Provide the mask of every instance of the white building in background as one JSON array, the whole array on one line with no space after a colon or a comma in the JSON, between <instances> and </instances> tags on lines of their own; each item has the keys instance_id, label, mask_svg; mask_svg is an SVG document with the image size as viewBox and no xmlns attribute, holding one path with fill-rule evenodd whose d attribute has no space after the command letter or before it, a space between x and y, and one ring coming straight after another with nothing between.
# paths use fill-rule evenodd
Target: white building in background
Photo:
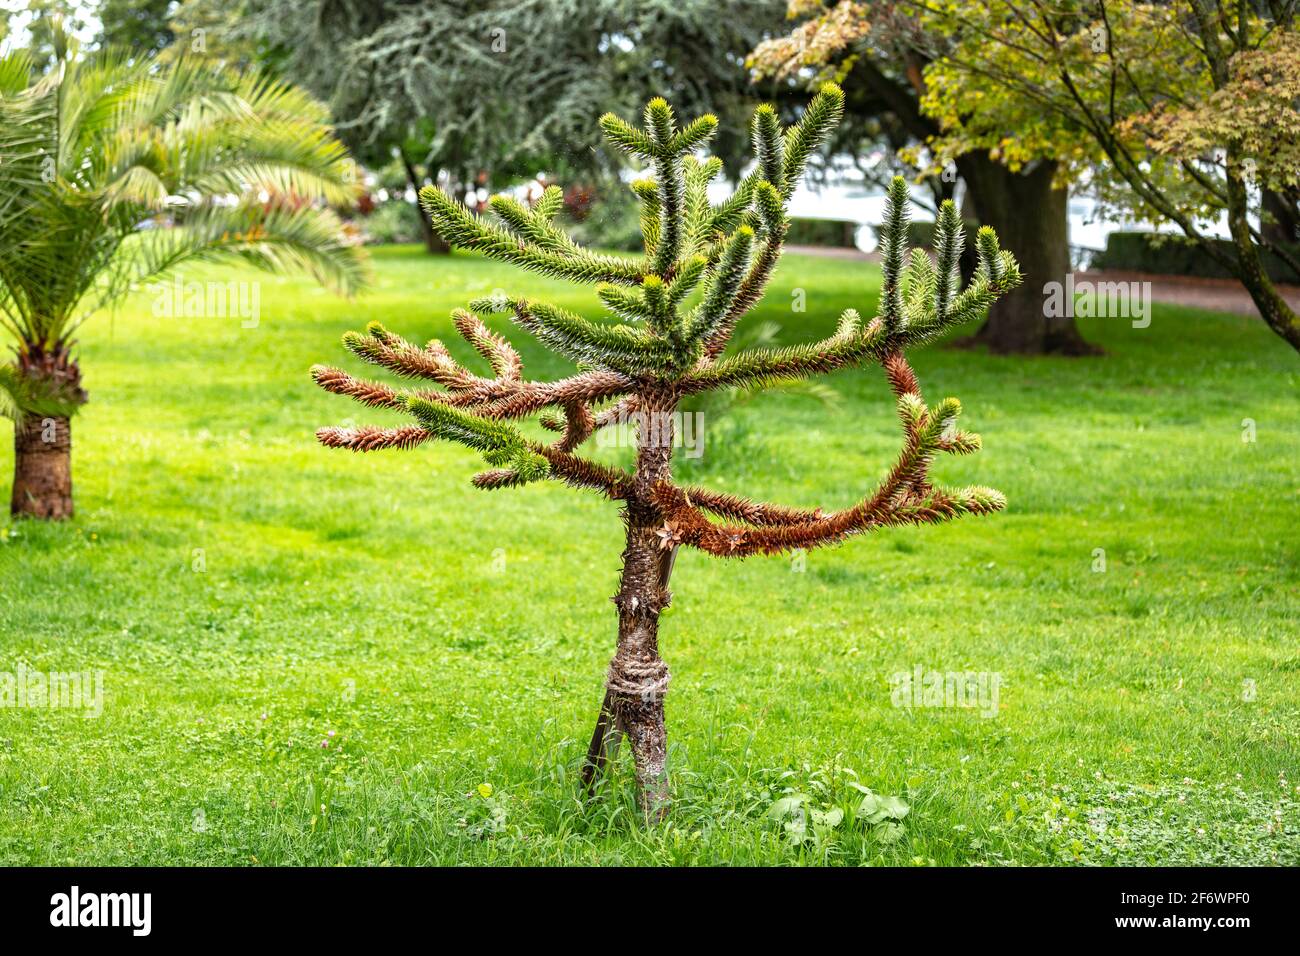
<instances>
[{"instance_id":1,"label":"white building in background","mask_svg":"<svg viewBox=\"0 0 1300 956\"><path fill-rule=\"evenodd\" d=\"M868 253L876 248L876 235L871 227L880 223L885 203L884 192L871 192L853 180L861 178L849 166L838 181L813 186L805 179L796 191L790 206L790 215L797 218L848 220L859 223L857 246ZM1151 229L1149 224L1096 219L1096 202L1087 196L1072 196L1068 204L1069 240L1071 246L1095 250L1105 249L1108 234L1118 231ZM729 194L731 186L725 183L714 183L712 197L716 202ZM1225 238L1229 237L1225 216L1207 233ZM913 219L933 219L933 214L924 205L913 205ZM928 203L931 195L923 187L913 187L913 195ZM1158 231L1180 234L1180 230L1173 226L1167 226Z\"/></svg>"}]
</instances>

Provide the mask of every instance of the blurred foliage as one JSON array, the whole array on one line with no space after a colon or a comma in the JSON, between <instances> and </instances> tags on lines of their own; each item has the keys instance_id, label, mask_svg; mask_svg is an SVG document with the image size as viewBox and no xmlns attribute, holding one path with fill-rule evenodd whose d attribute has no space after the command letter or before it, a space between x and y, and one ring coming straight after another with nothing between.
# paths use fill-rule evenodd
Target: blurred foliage
<instances>
[{"instance_id":1,"label":"blurred foliage","mask_svg":"<svg viewBox=\"0 0 1300 956\"><path fill-rule=\"evenodd\" d=\"M133 55L142 56L158 54L175 40L170 24L170 14L176 5L174 0L100 0L95 13L100 23L97 46L111 46L130 50Z\"/></svg>"},{"instance_id":2,"label":"blurred foliage","mask_svg":"<svg viewBox=\"0 0 1300 956\"><path fill-rule=\"evenodd\" d=\"M289 75L332 105L341 137L368 163L381 162L400 144L412 161L451 171L468 181L484 168L501 183L500 169L527 176L544 169L569 177L611 167L612 156L599 149L589 117L611 110L635 113L650 95L665 95L683 115L715 112L723 122L716 144L723 155L738 161L747 146L746 122L760 91L751 88L743 62L746 52L781 23L782 3L775 0L443 0L415 5L395 0L186 0L175 20L182 30L192 24L219 24L207 34L210 54L250 56Z\"/></svg>"},{"instance_id":3,"label":"blurred foliage","mask_svg":"<svg viewBox=\"0 0 1300 956\"><path fill-rule=\"evenodd\" d=\"M1206 254L1200 244L1189 241L1184 236L1140 231L1119 231L1108 234L1106 248L1092 258L1090 267L1095 269L1220 278L1232 278L1231 273ZM1300 279L1287 263L1275 255L1265 254L1262 258L1270 276L1277 282L1294 282ZM1215 240L1229 256L1232 251L1231 241ZM1288 243L1293 256L1300 256L1300 243Z\"/></svg>"},{"instance_id":4,"label":"blurred foliage","mask_svg":"<svg viewBox=\"0 0 1300 956\"><path fill-rule=\"evenodd\" d=\"M360 220L360 225L365 235L367 244L388 244L418 242L423 239L419 218L421 214L414 204L399 198L379 203L371 214Z\"/></svg>"},{"instance_id":5,"label":"blurred foliage","mask_svg":"<svg viewBox=\"0 0 1300 956\"><path fill-rule=\"evenodd\" d=\"M792 217L785 241L790 245L805 245L844 248L856 248L856 235L858 224L855 220L820 219Z\"/></svg>"}]
</instances>

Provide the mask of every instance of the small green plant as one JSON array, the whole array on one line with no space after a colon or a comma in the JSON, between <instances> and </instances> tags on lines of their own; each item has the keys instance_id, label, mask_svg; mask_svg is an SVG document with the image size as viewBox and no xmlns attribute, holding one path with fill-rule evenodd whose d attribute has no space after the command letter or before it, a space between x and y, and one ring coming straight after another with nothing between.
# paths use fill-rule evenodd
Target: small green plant
<instances>
[{"instance_id":1,"label":"small green plant","mask_svg":"<svg viewBox=\"0 0 1300 956\"><path fill-rule=\"evenodd\" d=\"M766 792L773 799L766 812L769 819L780 826L787 837L796 845L808 842L820 846L834 841L837 830L855 827L869 831L873 840L882 845L894 844L904 836L902 822L910 811L909 803L899 796L879 794L859 782L857 774L850 769L836 766L828 770L813 770L804 765L802 774L792 770L766 772L772 777Z\"/></svg>"},{"instance_id":2,"label":"small green plant","mask_svg":"<svg viewBox=\"0 0 1300 956\"><path fill-rule=\"evenodd\" d=\"M497 793L490 783L483 783L465 795L466 806L464 812L458 819L457 824L458 832L466 836L477 839L486 839L498 836L506 832L508 814L505 797Z\"/></svg>"}]
</instances>

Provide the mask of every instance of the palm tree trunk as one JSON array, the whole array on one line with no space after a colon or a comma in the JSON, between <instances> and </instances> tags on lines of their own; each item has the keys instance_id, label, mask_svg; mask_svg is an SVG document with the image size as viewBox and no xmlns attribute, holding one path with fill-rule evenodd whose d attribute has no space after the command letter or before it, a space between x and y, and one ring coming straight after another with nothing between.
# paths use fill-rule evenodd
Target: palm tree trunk
<instances>
[{"instance_id":1,"label":"palm tree trunk","mask_svg":"<svg viewBox=\"0 0 1300 956\"><path fill-rule=\"evenodd\" d=\"M44 519L64 519L73 516L70 423L69 418L27 415L15 424L14 437L15 452L11 512L14 517L32 517Z\"/></svg>"},{"instance_id":2,"label":"palm tree trunk","mask_svg":"<svg viewBox=\"0 0 1300 956\"><path fill-rule=\"evenodd\" d=\"M11 500L11 515L55 520L73 516L70 421L67 413L30 411L21 415L14 428L14 476ZM24 341L17 350L17 370L33 387L33 392L42 399L55 399L63 409L73 409L86 402L87 396L81 385L80 367L71 357L71 343L60 341L50 345Z\"/></svg>"}]
</instances>

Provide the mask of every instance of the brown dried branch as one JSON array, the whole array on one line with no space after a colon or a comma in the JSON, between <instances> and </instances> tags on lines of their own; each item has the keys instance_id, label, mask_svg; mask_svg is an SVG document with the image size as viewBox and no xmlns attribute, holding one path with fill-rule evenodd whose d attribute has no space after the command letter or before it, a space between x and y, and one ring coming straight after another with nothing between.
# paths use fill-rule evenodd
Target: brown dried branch
<instances>
[{"instance_id":1,"label":"brown dried branch","mask_svg":"<svg viewBox=\"0 0 1300 956\"><path fill-rule=\"evenodd\" d=\"M428 379L454 390L465 390L492 384L492 380L475 375L457 363L443 344L436 340L431 341L422 349L394 334L372 325L368 335L355 334L345 337L345 342L352 351L360 357L404 377Z\"/></svg>"},{"instance_id":2,"label":"brown dried branch","mask_svg":"<svg viewBox=\"0 0 1300 956\"><path fill-rule=\"evenodd\" d=\"M898 489L909 490L924 493L928 484L928 470L931 458L916 454L915 445L919 436L920 422L907 418L900 403L900 415L908 445L890 478ZM920 384L912 368L900 351L891 351L885 355L881 362L895 397L901 400L908 395L916 396L917 402L921 400Z\"/></svg>"},{"instance_id":3,"label":"brown dried branch","mask_svg":"<svg viewBox=\"0 0 1300 956\"><path fill-rule=\"evenodd\" d=\"M963 512L982 513L1000 508L997 498L972 494L960 499L936 490L930 485L928 473L935 447L960 453L978 445L972 437L959 435L939 440L923 438L923 429L937 426L926 412L908 415L907 406L924 408L916 375L900 351L888 351L881 361L894 393L899 400L905 443L898 460L876 491L851 508L832 513L750 501L744 498L700 488L679 488L667 482L658 482L653 489L654 502L666 521L659 535L667 543L692 546L718 556L741 557L757 553L772 554L799 548L812 548L837 542L849 535L891 525L937 521ZM745 522L741 524L711 522L704 512Z\"/></svg>"},{"instance_id":4,"label":"brown dried branch","mask_svg":"<svg viewBox=\"0 0 1300 956\"><path fill-rule=\"evenodd\" d=\"M631 476L622 470L587 460L555 446L529 442L530 449L545 458L551 466L551 476L573 486L598 490L611 499L625 499L632 482ZM392 448L403 449L413 448L434 437L420 425L404 425L393 428L362 426L353 428L325 427L317 430L316 435L321 444L333 448L343 448L360 452ZM472 480L476 487L487 489L506 487L523 483L513 470L497 469L478 473Z\"/></svg>"},{"instance_id":5,"label":"brown dried branch","mask_svg":"<svg viewBox=\"0 0 1300 956\"><path fill-rule=\"evenodd\" d=\"M563 406L576 402L590 404L630 393L637 386L633 379L620 373L601 370L592 370L553 382L498 383L495 388L446 397L449 403L489 418L502 419L515 419L525 417L548 407Z\"/></svg>"},{"instance_id":6,"label":"brown dried branch","mask_svg":"<svg viewBox=\"0 0 1300 956\"><path fill-rule=\"evenodd\" d=\"M592 433L608 426L627 423L634 420L634 416L639 404L637 396L627 396L612 406L592 416ZM555 432L565 432L568 426L567 420L561 416L549 415L541 418L538 423L547 430Z\"/></svg>"},{"instance_id":7,"label":"brown dried branch","mask_svg":"<svg viewBox=\"0 0 1300 956\"><path fill-rule=\"evenodd\" d=\"M851 535L889 526L936 522L965 513L981 514L996 511L997 507L959 499L931 490L925 495L909 494L901 500L896 499L896 489L884 485L876 495L858 505L816 520L763 527L711 522L697 508L684 504L674 509L668 508L667 495L659 500L666 515L661 538L674 544L685 544L719 557L745 557L757 554L776 554L799 548L811 549L835 543Z\"/></svg>"},{"instance_id":8,"label":"brown dried branch","mask_svg":"<svg viewBox=\"0 0 1300 956\"><path fill-rule=\"evenodd\" d=\"M316 435L321 444L334 448L344 448L360 452L392 448L410 449L430 439L432 435L421 426L412 424L389 428L374 426L362 426L353 428L325 427L317 430Z\"/></svg>"},{"instance_id":9,"label":"brown dried branch","mask_svg":"<svg viewBox=\"0 0 1300 956\"><path fill-rule=\"evenodd\" d=\"M913 370L902 353L898 351L892 351L885 355L881 363L884 368L892 390L898 399L907 394L921 395L919 382Z\"/></svg>"},{"instance_id":10,"label":"brown dried branch","mask_svg":"<svg viewBox=\"0 0 1300 956\"><path fill-rule=\"evenodd\" d=\"M720 517L731 518L756 526L788 525L821 520L825 515L821 508L811 510L795 508L764 502L756 502L746 498L699 487L686 487L680 489L689 503Z\"/></svg>"},{"instance_id":11,"label":"brown dried branch","mask_svg":"<svg viewBox=\"0 0 1300 956\"><path fill-rule=\"evenodd\" d=\"M482 356L488 360L499 381L517 382L521 380L523 365L519 354L505 338L493 332L474 314L464 310L457 310L454 314L453 321L458 331Z\"/></svg>"},{"instance_id":12,"label":"brown dried branch","mask_svg":"<svg viewBox=\"0 0 1300 956\"><path fill-rule=\"evenodd\" d=\"M551 466L552 477L558 478L573 486L594 489L602 492L611 499L625 499L632 486L632 476L620 469L596 463L550 445L530 443L530 449L548 460Z\"/></svg>"},{"instance_id":13,"label":"brown dried branch","mask_svg":"<svg viewBox=\"0 0 1300 956\"><path fill-rule=\"evenodd\" d=\"M482 472L474 475L471 481L475 487L485 490L494 490L502 488L517 486L527 482L515 471L507 469L495 469Z\"/></svg>"},{"instance_id":14,"label":"brown dried branch","mask_svg":"<svg viewBox=\"0 0 1300 956\"><path fill-rule=\"evenodd\" d=\"M562 451L569 452L587 440L594 430L594 418L588 405L582 402L570 402L564 406L566 425L565 431L561 439L555 447Z\"/></svg>"},{"instance_id":15,"label":"brown dried branch","mask_svg":"<svg viewBox=\"0 0 1300 956\"><path fill-rule=\"evenodd\" d=\"M526 417L548 407L564 407L574 403L590 404L629 393L636 386L632 379L619 373L604 371L589 371L551 382L502 381L479 378L474 384L465 384L447 393L427 391L416 392L421 397L496 419L516 419ZM338 369L319 366L312 373L321 386L332 392L348 395L366 404L401 408L400 393L384 385L357 380Z\"/></svg>"},{"instance_id":16,"label":"brown dried branch","mask_svg":"<svg viewBox=\"0 0 1300 956\"><path fill-rule=\"evenodd\" d=\"M396 390L382 383L360 380L337 368L317 365L312 368L311 372L313 379L319 386L332 393L348 396L368 407L380 407L396 409L403 409L405 405L402 395Z\"/></svg>"},{"instance_id":17,"label":"brown dried branch","mask_svg":"<svg viewBox=\"0 0 1300 956\"><path fill-rule=\"evenodd\" d=\"M546 458L551 467L551 477L564 481L572 486L597 490L612 499L626 498L632 479L627 473L612 467L599 464L572 454L558 442L550 445L530 443L530 449ZM476 474L471 481L478 488L488 490L517 486L528 482L515 471L510 469L493 469Z\"/></svg>"},{"instance_id":18,"label":"brown dried branch","mask_svg":"<svg viewBox=\"0 0 1300 956\"><path fill-rule=\"evenodd\" d=\"M640 406L639 399L635 396L628 396L609 408L597 414L594 421L594 429L598 430L611 425L622 424L632 421L635 414Z\"/></svg>"}]
</instances>

